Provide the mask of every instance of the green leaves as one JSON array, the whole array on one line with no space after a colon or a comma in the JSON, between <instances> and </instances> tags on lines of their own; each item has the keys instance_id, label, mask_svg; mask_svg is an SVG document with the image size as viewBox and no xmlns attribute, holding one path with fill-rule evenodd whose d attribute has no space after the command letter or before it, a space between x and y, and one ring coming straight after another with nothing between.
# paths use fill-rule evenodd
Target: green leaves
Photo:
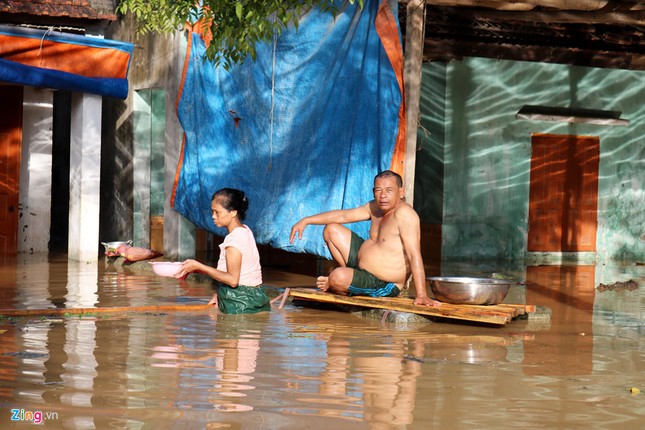
<instances>
[{"instance_id":1,"label":"green leaves","mask_svg":"<svg viewBox=\"0 0 645 430\"><path fill-rule=\"evenodd\" d=\"M169 33L181 30L186 22L193 24L199 21L204 21L205 31L211 33L213 39L206 52L206 57L215 64L230 68L233 64L242 63L248 57L255 61L256 55L256 44L262 42L271 43L274 34L280 35L284 29L292 25L297 31L301 17L313 7L337 15L339 6L332 0L204 0L200 2L193 0L120 0L117 12L124 14L129 13L133 15L137 24L137 32L141 34L152 33ZM364 0L358 0L359 6L363 7ZM357 0L347 0L352 4Z\"/></svg>"},{"instance_id":2,"label":"green leaves","mask_svg":"<svg viewBox=\"0 0 645 430\"><path fill-rule=\"evenodd\" d=\"M239 20L241 21L242 19L243 6L241 2L237 2L235 5L235 8L236 14Z\"/></svg>"}]
</instances>

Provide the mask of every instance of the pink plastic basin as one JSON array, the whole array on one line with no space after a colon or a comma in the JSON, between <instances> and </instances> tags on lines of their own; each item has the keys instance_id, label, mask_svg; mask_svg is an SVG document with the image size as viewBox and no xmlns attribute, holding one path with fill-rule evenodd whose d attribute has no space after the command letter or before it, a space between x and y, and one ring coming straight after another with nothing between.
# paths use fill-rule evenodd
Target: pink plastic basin
<instances>
[{"instance_id":1,"label":"pink plastic basin","mask_svg":"<svg viewBox=\"0 0 645 430\"><path fill-rule=\"evenodd\" d=\"M179 272L180 268L181 268L182 262L149 262L152 266L153 272L159 276L174 277L175 274Z\"/></svg>"}]
</instances>

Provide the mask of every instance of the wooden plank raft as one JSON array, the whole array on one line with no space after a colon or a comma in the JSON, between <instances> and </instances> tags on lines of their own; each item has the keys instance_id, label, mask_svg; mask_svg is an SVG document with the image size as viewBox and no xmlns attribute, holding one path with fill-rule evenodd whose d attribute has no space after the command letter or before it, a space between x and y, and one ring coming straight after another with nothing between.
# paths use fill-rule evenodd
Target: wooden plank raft
<instances>
[{"instance_id":1,"label":"wooden plank raft","mask_svg":"<svg viewBox=\"0 0 645 430\"><path fill-rule=\"evenodd\" d=\"M429 316L501 325L509 323L513 318L526 313L535 311L535 306L531 305L513 304L483 305L460 305L443 303L438 307L417 306L413 304L413 298L400 297L392 298L377 298L361 296L347 297L311 289L289 288L284 292L283 303L286 296L319 302L348 305L407 312Z\"/></svg>"}]
</instances>

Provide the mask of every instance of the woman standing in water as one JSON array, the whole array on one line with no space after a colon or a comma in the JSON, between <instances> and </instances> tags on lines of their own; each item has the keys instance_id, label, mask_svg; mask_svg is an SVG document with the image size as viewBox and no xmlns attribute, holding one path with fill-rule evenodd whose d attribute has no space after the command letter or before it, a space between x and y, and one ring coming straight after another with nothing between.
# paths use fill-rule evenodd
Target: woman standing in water
<instances>
[{"instance_id":1,"label":"woman standing in water","mask_svg":"<svg viewBox=\"0 0 645 430\"><path fill-rule=\"evenodd\" d=\"M243 224L249 204L244 192L236 189L224 188L213 194L211 202L212 218L216 226L226 228L228 233L220 247L220 255L216 269L192 259L185 260L175 278L182 278L192 272L201 272L218 281L219 285L209 304L216 304L223 313L237 314L242 313L253 313L270 310L269 300L262 286L262 274L258 249L252 232L249 227Z\"/></svg>"}]
</instances>

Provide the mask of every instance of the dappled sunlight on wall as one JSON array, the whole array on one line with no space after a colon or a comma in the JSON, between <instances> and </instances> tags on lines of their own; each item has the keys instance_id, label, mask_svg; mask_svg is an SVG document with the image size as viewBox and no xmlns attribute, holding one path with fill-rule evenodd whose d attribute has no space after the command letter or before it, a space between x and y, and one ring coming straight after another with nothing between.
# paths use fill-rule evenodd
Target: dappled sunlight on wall
<instances>
[{"instance_id":1,"label":"dappled sunlight on wall","mask_svg":"<svg viewBox=\"0 0 645 430\"><path fill-rule=\"evenodd\" d=\"M527 250L531 138L533 133L597 136L600 140L598 199L597 259L641 259L645 257L645 243L642 239L645 214L642 210L645 150L643 145L645 110L638 95L644 90L643 72L622 70L596 69L559 65L469 58L459 62L451 62L447 66L429 63L424 68L446 69L444 165L443 242L442 255L446 258L522 258ZM570 107L618 111L630 122L627 126L614 126L518 120L515 115L523 105Z\"/></svg>"},{"instance_id":2,"label":"dappled sunlight on wall","mask_svg":"<svg viewBox=\"0 0 645 430\"><path fill-rule=\"evenodd\" d=\"M417 131L417 144L415 180L414 208L418 213L422 223L431 224L441 224L443 201L443 168L445 129L444 119L445 115L445 65L437 65L433 67L424 67L421 85L419 127Z\"/></svg>"}]
</instances>

